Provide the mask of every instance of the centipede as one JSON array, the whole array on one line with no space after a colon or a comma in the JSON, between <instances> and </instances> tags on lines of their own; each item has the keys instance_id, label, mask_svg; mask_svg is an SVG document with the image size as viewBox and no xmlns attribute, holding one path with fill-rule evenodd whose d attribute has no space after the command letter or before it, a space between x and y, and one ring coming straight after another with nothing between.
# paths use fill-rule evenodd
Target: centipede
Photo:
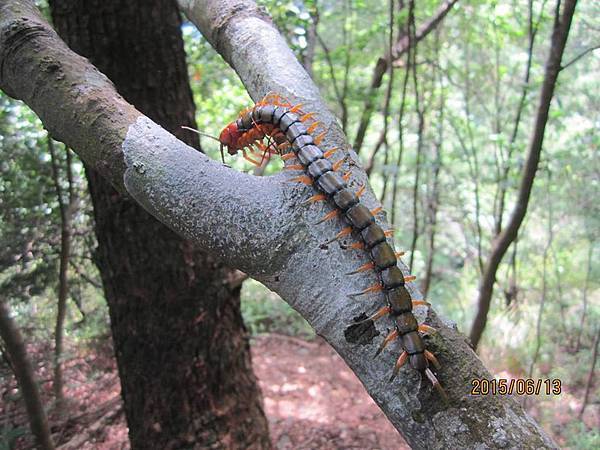
<instances>
[{"instance_id":1,"label":"centipede","mask_svg":"<svg viewBox=\"0 0 600 450\"><path fill-rule=\"evenodd\" d=\"M354 236L356 240L349 248L367 252L370 261L345 275L352 275L374 270L378 281L360 292L348 294L350 298L376 293L385 296L385 305L368 317L357 322L375 321L388 315L393 321L393 329L383 340L375 354L379 355L392 341L399 339L402 350L393 368L390 381L396 377L402 367L407 363L427 379L439 394L447 401L447 395L432 369L439 370L441 366L433 353L427 350L422 335L434 333L435 329L425 324L419 324L413 312L414 306L430 306L423 300L413 299L405 283L416 279L411 275L404 275L398 265L399 257L404 253L395 251L388 239L394 231L384 229L375 221L382 208L369 209L360 200L365 190L365 183L354 193L349 186L350 172L340 173L345 156L333 162L339 148L323 150L321 144L327 131L320 131L321 123L315 119L315 113L303 111L301 104L294 105L278 93L269 93L252 107L247 108L240 112L237 118L223 129L218 138L222 158L224 163L224 149L230 155L240 154L253 165L260 166L274 155L279 155L286 163L285 169L298 171L302 174L290 180L314 187L315 193L303 203L328 202L333 208L317 224L338 218L345 226L325 244L330 244L342 238Z\"/></svg>"}]
</instances>

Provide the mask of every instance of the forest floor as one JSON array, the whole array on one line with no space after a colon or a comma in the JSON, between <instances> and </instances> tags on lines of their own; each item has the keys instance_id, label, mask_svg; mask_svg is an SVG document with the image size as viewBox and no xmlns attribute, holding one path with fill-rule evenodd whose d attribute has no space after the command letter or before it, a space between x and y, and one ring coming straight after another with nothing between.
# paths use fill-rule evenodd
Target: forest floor
<instances>
[{"instance_id":1,"label":"forest floor","mask_svg":"<svg viewBox=\"0 0 600 450\"><path fill-rule=\"evenodd\" d=\"M328 345L318 338L312 341L277 334L259 335L252 339L253 367L261 385L274 448L279 450L298 449L367 449L396 450L409 448L368 395L356 377ZM93 351L71 358L65 365L66 392L70 417L66 422L50 415L53 435L60 448L64 450L86 449L127 450L129 446L116 369L110 346L103 343ZM28 431L24 412L16 401L2 401L0 405L0 442L3 434L6 440L7 425L18 423L22 432ZM14 379L0 375L0 391L3 400L10 400L15 391ZM33 448L28 432L17 439L15 449ZM51 397L51 383L45 381L43 394L47 402ZM49 379L51 374L43 364L38 367L42 379ZM564 441L557 430L549 430L559 442Z\"/></svg>"}]
</instances>

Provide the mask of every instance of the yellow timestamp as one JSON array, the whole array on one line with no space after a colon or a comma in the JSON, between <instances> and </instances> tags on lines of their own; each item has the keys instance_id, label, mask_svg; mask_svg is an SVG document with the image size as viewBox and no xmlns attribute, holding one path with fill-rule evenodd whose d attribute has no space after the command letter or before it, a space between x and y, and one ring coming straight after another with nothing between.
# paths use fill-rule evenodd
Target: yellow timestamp
<instances>
[{"instance_id":1,"label":"yellow timestamp","mask_svg":"<svg viewBox=\"0 0 600 450\"><path fill-rule=\"evenodd\" d=\"M530 396L543 394L550 395L560 395L562 390L562 383L560 379L544 379L522 378L510 379L501 378L497 379L475 379L471 380L471 395L477 395L481 396L490 395L528 395Z\"/></svg>"}]
</instances>

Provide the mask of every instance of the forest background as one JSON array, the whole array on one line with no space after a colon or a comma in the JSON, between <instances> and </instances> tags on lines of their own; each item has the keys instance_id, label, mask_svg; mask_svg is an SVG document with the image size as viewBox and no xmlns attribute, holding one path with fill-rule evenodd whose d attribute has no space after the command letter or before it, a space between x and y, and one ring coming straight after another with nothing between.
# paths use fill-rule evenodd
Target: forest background
<instances>
[{"instance_id":1,"label":"forest background","mask_svg":"<svg viewBox=\"0 0 600 450\"><path fill-rule=\"evenodd\" d=\"M440 314L456 322L460 330L469 335L477 308L478 284L493 241L505 224L514 203L531 133L553 26L555 3L544 1L448 2L426 1L402 5L391 13L387 3L350 0L326 2L261 1L302 64L314 79L366 167L371 184L388 213L398 247L407 251L406 261ZM600 444L598 387L594 375L600 331L598 247L600 163L598 159L600 116L600 4L580 1L573 22L546 130L542 155L525 221L498 270L496 287L486 327L478 346L478 354L497 377L561 378L563 389L561 396L540 396L522 400L540 423L563 445L574 448L596 448ZM63 363L107 350L106 342L110 334L108 313L94 259L93 215L81 162L61 144L50 140L37 116L21 103L2 95L0 109L0 290L33 353L42 388L51 391L62 232L66 220L71 232L71 245ZM199 130L215 135L251 102L241 81L192 25L184 22L182 29ZM316 337L304 320L277 296L253 280L245 280L242 290L242 313L251 334L280 333L310 341ZM391 65L382 65L393 29L393 42L399 41L412 22L418 42L396 55ZM0 442L11 443L28 429L25 424L15 427L8 414L0 424ZM0 367L4 387L13 383L6 359ZM203 151L218 160L217 146L203 138ZM258 172L273 173L282 167L275 160ZM242 158L227 161L239 170L249 170ZM43 2L37 2L49 19L49 7ZM20 402L3 392L3 402ZM440 23L427 24L444 10Z\"/></svg>"}]
</instances>

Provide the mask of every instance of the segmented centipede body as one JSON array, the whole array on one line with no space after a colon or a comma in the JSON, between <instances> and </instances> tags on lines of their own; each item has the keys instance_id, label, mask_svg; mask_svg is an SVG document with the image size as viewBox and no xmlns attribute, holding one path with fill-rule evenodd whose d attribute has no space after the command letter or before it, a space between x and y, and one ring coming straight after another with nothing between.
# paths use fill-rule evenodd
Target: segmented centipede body
<instances>
[{"instance_id":1,"label":"segmented centipede body","mask_svg":"<svg viewBox=\"0 0 600 450\"><path fill-rule=\"evenodd\" d=\"M360 239L351 247L363 249L369 254L371 261L350 274L373 270L378 274L378 283L358 293L349 295L353 297L373 292L382 292L386 299L386 305L366 320L375 320L389 314L394 320L394 329L384 340L375 354L379 354L393 339L399 338L403 349L393 369L392 380L406 361L415 369L424 374L445 399L446 394L431 369L430 364L435 367L439 365L434 355L426 349L420 333L432 331L431 327L419 325L412 311L414 305L424 305L425 301L413 301L405 283L415 277L405 277L397 264L398 255L387 241L388 233L375 221L375 214L382 209L369 210L360 200L364 187L353 193L347 183L347 177L338 173L342 160L334 164L330 160L336 150L324 151L319 147L323 134L312 136L319 123L312 120L312 113L302 113L300 105L293 106L276 94L270 94L254 106L241 112L237 119L226 127L220 135L221 153L224 146L231 155L241 152L247 160L258 165L275 153L281 154L284 159L296 158L299 163L289 166L305 173L294 180L316 187L317 192L307 202L328 201L334 206L334 210L325 216L322 221L341 215L347 224L329 243L348 235L355 234ZM259 153L263 153L260 162L255 159ZM265 137L270 141L265 145L262 141Z\"/></svg>"}]
</instances>

